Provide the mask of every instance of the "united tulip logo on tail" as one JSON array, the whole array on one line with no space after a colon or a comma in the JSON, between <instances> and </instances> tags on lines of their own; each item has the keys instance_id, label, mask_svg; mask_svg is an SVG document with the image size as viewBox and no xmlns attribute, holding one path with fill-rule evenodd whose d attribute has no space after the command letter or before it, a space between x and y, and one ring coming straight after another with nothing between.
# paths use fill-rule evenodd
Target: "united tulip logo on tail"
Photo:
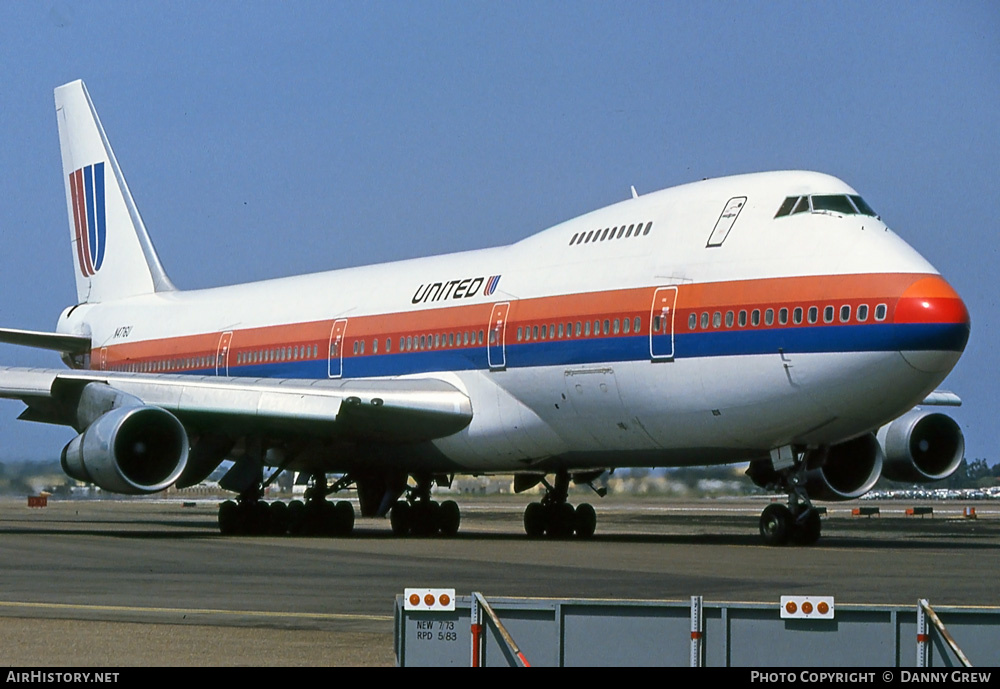
<instances>
[{"instance_id":1,"label":"united tulip logo on tail","mask_svg":"<svg viewBox=\"0 0 1000 689\"><path fill-rule=\"evenodd\" d=\"M104 177L104 163L100 162L77 170L70 175L76 243L79 264L82 274L86 277L94 275L102 266L105 254L106 240L105 190Z\"/></svg>"}]
</instances>

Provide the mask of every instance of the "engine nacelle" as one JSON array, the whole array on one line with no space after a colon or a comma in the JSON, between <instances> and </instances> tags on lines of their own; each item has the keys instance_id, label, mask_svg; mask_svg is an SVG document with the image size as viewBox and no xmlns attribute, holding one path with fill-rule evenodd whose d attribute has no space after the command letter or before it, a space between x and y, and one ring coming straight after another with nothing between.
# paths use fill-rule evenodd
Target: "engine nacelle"
<instances>
[{"instance_id":1,"label":"engine nacelle","mask_svg":"<svg viewBox=\"0 0 1000 689\"><path fill-rule=\"evenodd\" d=\"M176 417L161 408L150 406L129 406L116 408L101 415L63 449L61 460L63 470L72 478L93 483L105 490L125 494L148 494L166 489L178 479L187 464L189 441L184 427Z\"/></svg>"},{"instance_id":2,"label":"engine nacelle","mask_svg":"<svg viewBox=\"0 0 1000 689\"><path fill-rule=\"evenodd\" d=\"M831 446L825 450L825 459L821 457L807 458L807 461L818 460L819 466L807 472L806 487L809 494L812 498L823 500L849 500L858 498L871 490L879 478L882 471L884 460L884 453L874 434L870 433L849 441Z\"/></svg>"},{"instance_id":3,"label":"engine nacelle","mask_svg":"<svg viewBox=\"0 0 1000 689\"><path fill-rule=\"evenodd\" d=\"M884 475L891 480L905 482L929 482L947 478L957 469L964 457L964 436L958 424L950 417L940 412L915 409L878 430L878 438L885 452Z\"/></svg>"}]
</instances>

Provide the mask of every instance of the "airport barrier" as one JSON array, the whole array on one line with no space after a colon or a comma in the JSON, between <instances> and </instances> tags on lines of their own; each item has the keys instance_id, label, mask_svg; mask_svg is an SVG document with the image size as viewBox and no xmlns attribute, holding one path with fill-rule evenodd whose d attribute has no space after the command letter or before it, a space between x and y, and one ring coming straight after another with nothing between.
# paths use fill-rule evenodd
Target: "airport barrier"
<instances>
[{"instance_id":1,"label":"airport barrier","mask_svg":"<svg viewBox=\"0 0 1000 689\"><path fill-rule=\"evenodd\" d=\"M449 609L426 607L408 610L402 595L395 599L394 651L398 666L569 666L854 667L953 667L1000 665L1000 607L933 606L923 599L913 606L839 604L828 596L785 596L773 603L706 602L698 595L687 601L669 601L484 597L480 593L459 597L450 590Z\"/></svg>"}]
</instances>

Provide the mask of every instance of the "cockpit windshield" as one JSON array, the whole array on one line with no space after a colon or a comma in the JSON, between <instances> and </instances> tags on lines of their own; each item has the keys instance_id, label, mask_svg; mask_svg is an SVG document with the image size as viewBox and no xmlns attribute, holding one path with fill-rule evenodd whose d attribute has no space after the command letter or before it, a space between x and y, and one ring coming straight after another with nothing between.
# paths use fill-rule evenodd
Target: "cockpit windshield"
<instances>
[{"instance_id":1,"label":"cockpit windshield","mask_svg":"<svg viewBox=\"0 0 1000 689\"><path fill-rule=\"evenodd\" d=\"M787 197L776 213L775 218L801 213L835 213L843 215L864 215L874 217L878 217L874 210L858 195L817 195Z\"/></svg>"}]
</instances>

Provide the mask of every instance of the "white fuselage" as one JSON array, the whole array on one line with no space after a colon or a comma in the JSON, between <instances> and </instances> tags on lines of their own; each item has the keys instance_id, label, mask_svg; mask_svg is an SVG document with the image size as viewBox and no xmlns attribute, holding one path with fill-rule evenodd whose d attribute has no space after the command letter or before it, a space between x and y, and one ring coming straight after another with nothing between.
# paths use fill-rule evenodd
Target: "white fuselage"
<instances>
[{"instance_id":1,"label":"white fuselage","mask_svg":"<svg viewBox=\"0 0 1000 689\"><path fill-rule=\"evenodd\" d=\"M857 194L837 178L809 172L777 172L709 180L649 194L589 213L504 247L195 291L161 292L69 309L59 321L59 332L89 335L94 343L89 366L95 369L289 378L432 377L450 382L472 399L473 421L463 432L435 441L429 461L474 473L563 467L652 466L727 462L766 456L770 449L789 444L809 446L837 443L871 430L907 411L945 378L964 348L969 321L959 298L922 257L872 215L817 211L774 216L787 197Z\"/></svg>"}]
</instances>

